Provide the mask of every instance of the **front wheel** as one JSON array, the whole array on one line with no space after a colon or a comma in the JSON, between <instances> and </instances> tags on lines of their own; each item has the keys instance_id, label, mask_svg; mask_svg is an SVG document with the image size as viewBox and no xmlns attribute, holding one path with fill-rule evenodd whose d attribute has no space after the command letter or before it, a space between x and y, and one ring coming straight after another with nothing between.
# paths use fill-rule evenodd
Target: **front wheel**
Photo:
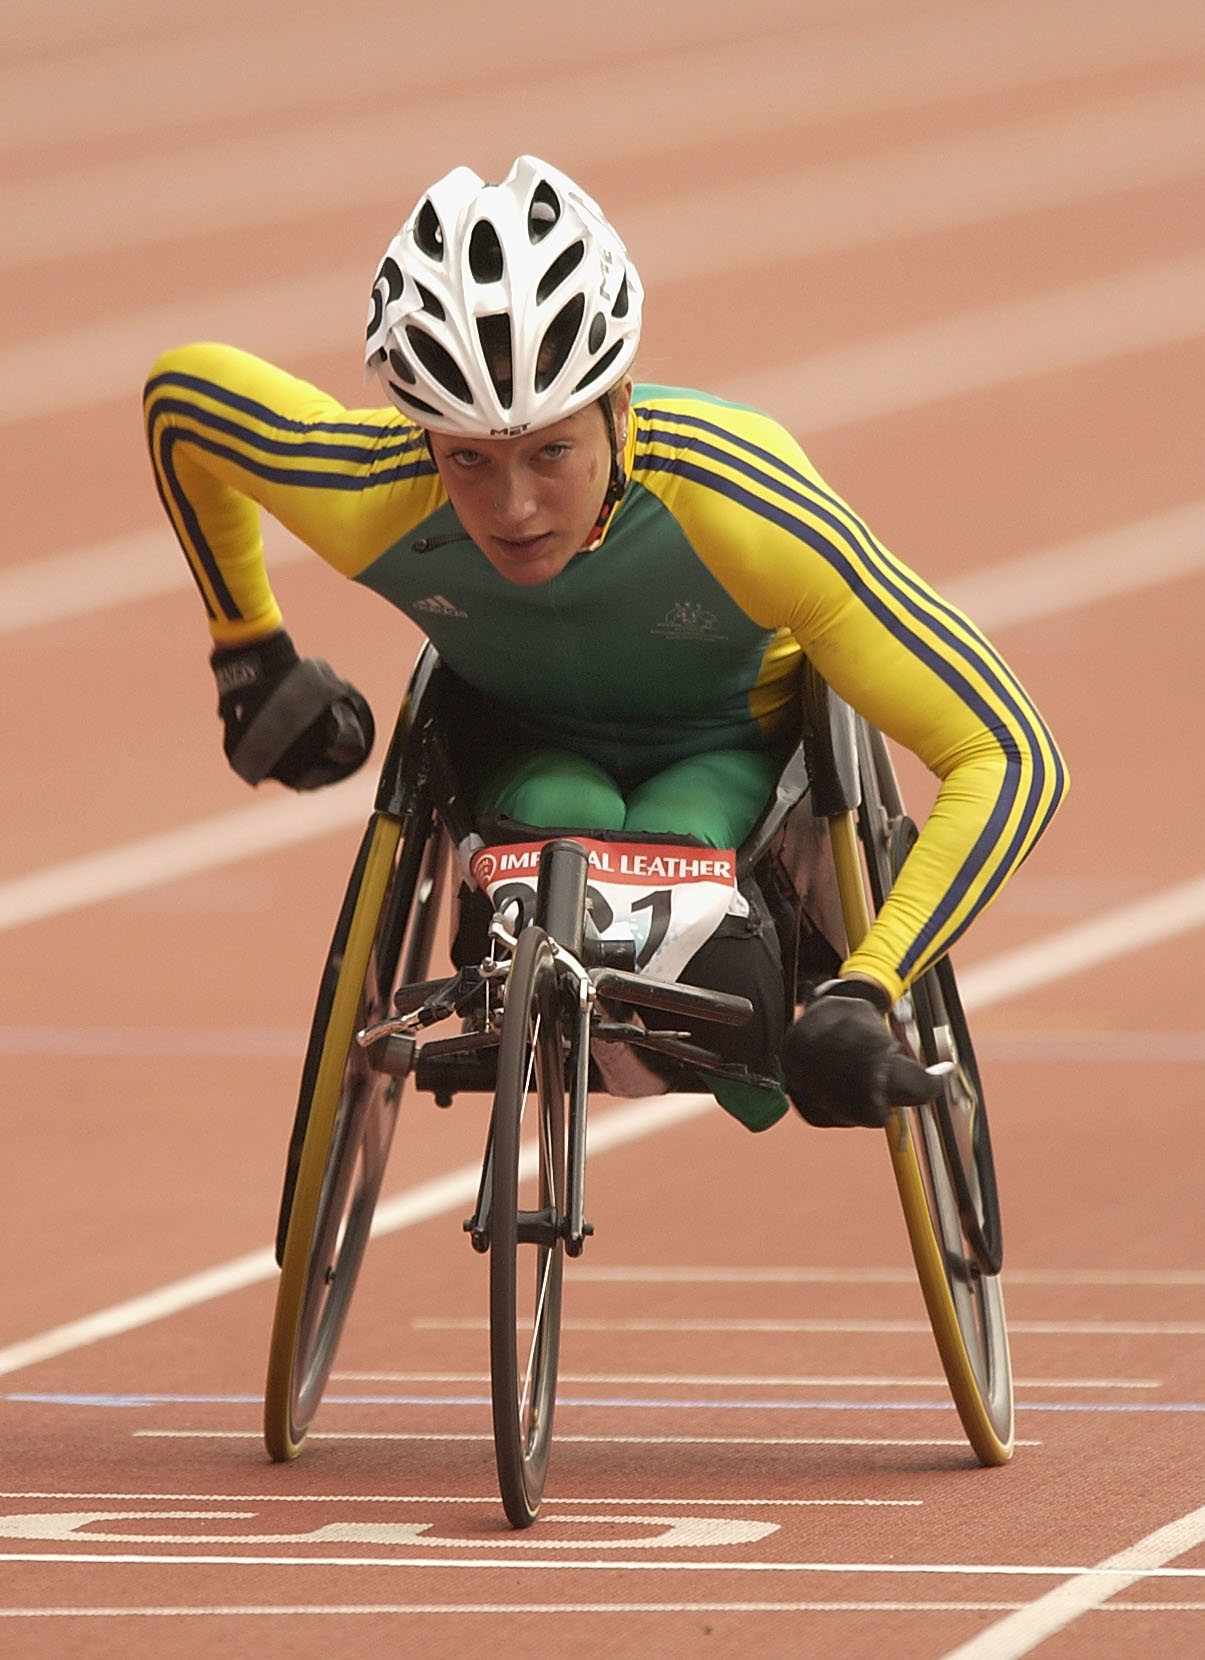
<instances>
[{"instance_id":1,"label":"front wheel","mask_svg":"<svg viewBox=\"0 0 1205 1660\"><path fill-rule=\"evenodd\" d=\"M490 1340L493 1425L499 1482L505 1513L515 1528L529 1527L538 1514L548 1468L556 1394L563 1275L566 1155L564 1057L556 968L548 935L534 924L520 932L506 988L493 1120L490 1216ZM524 1124L535 1136L534 1147L520 1147Z\"/></svg>"}]
</instances>

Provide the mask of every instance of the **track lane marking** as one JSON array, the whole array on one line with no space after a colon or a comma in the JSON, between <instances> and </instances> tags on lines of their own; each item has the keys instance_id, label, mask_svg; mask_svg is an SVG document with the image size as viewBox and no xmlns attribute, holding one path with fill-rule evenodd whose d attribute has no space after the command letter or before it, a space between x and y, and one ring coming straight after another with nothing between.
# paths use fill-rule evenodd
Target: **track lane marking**
<instances>
[{"instance_id":1,"label":"track lane marking","mask_svg":"<svg viewBox=\"0 0 1205 1660\"><path fill-rule=\"evenodd\" d=\"M1149 1578L1205 1577L1204 1568L1172 1569L1165 1564L1205 1543L1205 1507L1201 1507L1158 1529L1091 1568L1070 1571L1066 1582L965 1642L945 1652L941 1660L1021 1660L1050 1637L1062 1631L1086 1613L1099 1608L1116 1593Z\"/></svg>"},{"instance_id":2,"label":"track lane marking","mask_svg":"<svg viewBox=\"0 0 1205 1660\"><path fill-rule=\"evenodd\" d=\"M805 105L812 120L922 107L935 97L973 105L987 93L1035 88L1071 78L1086 82L1103 71L1146 65L1177 70L1204 41L1199 12L1183 0L1163 0L1157 11L1014 3L1004 15L954 4L931 14L893 15L879 5L843 0L839 17L854 27L809 29L806 52L792 51L800 32L788 17L745 18L740 40L732 38L725 13L693 15L689 39L659 34L655 15L644 20L639 60L624 54L624 99L648 106L637 133L583 130L583 86L597 82L597 66L575 46L563 54L556 39L541 40L541 75L532 75L530 52L499 61L497 40L464 32L457 42L458 77L478 83L462 93L444 77L408 86L409 166L422 176L425 132L503 128L513 114L516 70L527 71L518 96L547 110L545 123L576 148L575 168L588 156L641 159L654 143L672 147L724 133L774 134ZM343 138L348 147L333 171L344 193L330 202L338 208L358 189L372 206L397 188L387 162L396 129L331 100L332 85L362 75L363 43L340 19L293 15L288 32L244 14L180 37L150 38L141 30L137 44L87 39L87 12L72 18L71 51L65 51L61 27L38 38L26 17L5 19L9 61L0 72L0 152L16 157L70 141L159 133L186 124L209 135L223 118L245 116L247 85L256 87L256 107L293 146L311 129ZM243 134L245 166L266 172L268 151L246 153L254 138ZM745 75L759 88L756 100L743 91ZM436 147L433 175L447 150ZM180 79L182 52L191 73Z\"/></svg>"},{"instance_id":3,"label":"track lane marking","mask_svg":"<svg viewBox=\"0 0 1205 1660\"><path fill-rule=\"evenodd\" d=\"M1015 1602L998 1601L905 1603L877 1601L810 1602L726 1601L722 1602L576 1603L525 1602L469 1603L291 1604L220 1605L0 1608L0 1619L241 1617L252 1616L292 1617L362 1615L390 1616L413 1615L527 1615L608 1614L854 1612L998 1612L1021 1606ZM1158 1605L1179 1610L1197 1608L1196 1604Z\"/></svg>"},{"instance_id":4,"label":"track lane marking","mask_svg":"<svg viewBox=\"0 0 1205 1660\"><path fill-rule=\"evenodd\" d=\"M558 1445L564 1443L591 1446L698 1446L894 1448L930 1449L939 1448L967 1450L966 1435L949 1437L793 1436L643 1435L557 1433L556 1437ZM311 1431L308 1441L325 1440L333 1442L464 1443L494 1445L491 1433L416 1431ZM261 1431L215 1430L157 1430L139 1429L131 1432L134 1439L199 1440L262 1440ZM1015 1446L1035 1448L1043 1444L1038 1439L1016 1440Z\"/></svg>"},{"instance_id":5,"label":"track lane marking","mask_svg":"<svg viewBox=\"0 0 1205 1660\"><path fill-rule=\"evenodd\" d=\"M683 1332L721 1335L740 1334L853 1334L862 1335L931 1334L931 1324L921 1320L877 1318L850 1319L828 1318L709 1319L703 1318L594 1319L570 1316L563 1321L563 1330L597 1333L618 1332ZM1169 1321L1107 1321L1019 1320L1009 1317L1009 1332L1035 1335L1120 1336L1205 1336L1205 1322ZM421 1317L411 1321L415 1329L427 1331L487 1331L488 1319L476 1315L459 1317Z\"/></svg>"},{"instance_id":6,"label":"track lane marking","mask_svg":"<svg viewBox=\"0 0 1205 1660\"><path fill-rule=\"evenodd\" d=\"M856 1413L947 1414L950 1408L950 1398L927 1399L890 1397L852 1400L847 1398L782 1399L770 1397L659 1397L558 1394L558 1408L563 1412L619 1411L632 1414L689 1413L697 1417L735 1412L758 1415L785 1413L831 1415ZM123 1393L117 1394L59 1390L10 1392L0 1396L8 1404L47 1407L77 1407L124 1412L176 1406L258 1406L263 1398L260 1394ZM1027 1400L1025 1411L1071 1414L1205 1415L1205 1400L1139 1401ZM485 1390L478 1394L325 1394L323 1405L331 1413L341 1408L373 1407L443 1409L490 1407L491 1395Z\"/></svg>"},{"instance_id":7,"label":"track lane marking","mask_svg":"<svg viewBox=\"0 0 1205 1660\"><path fill-rule=\"evenodd\" d=\"M550 1615L558 1618L568 1614L841 1613L988 1613L1014 1610L1024 1606L1014 1601L893 1601L859 1600L610 1602L606 1603L567 1602L288 1604L0 1608L0 1618L85 1618L89 1619L124 1618L248 1617L253 1616L294 1617L364 1615L388 1616L415 1615ZM1157 1601L1143 1602L1109 1601L1097 1611L1104 1613L1205 1613L1205 1603Z\"/></svg>"},{"instance_id":8,"label":"track lane marking","mask_svg":"<svg viewBox=\"0 0 1205 1660\"><path fill-rule=\"evenodd\" d=\"M99 1565L149 1565L245 1567L375 1567L453 1569L475 1573L497 1569L511 1573L533 1570L681 1573L852 1575L898 1577L1058 1578L1075 1575L1075 1582L1101 1580L1102 1601L1111 1594L1108 1587L1122 1576L1107 1563L1093 1568L1056 1564L930 1563L843 1561L650 1561L636 1558L589 1560L555 1558L518 1560L507 1555L469 1557L333 1556L310 1555L278 1556L219 1554L47 1552L0 1552L0 1562L48 1562ZM1144 1579L1191 1582L1205 1579L1205 1569L1154 1565L1131 1572L1126 1585ZM983 1648L979 1653L952 1651L941 1660L1008 1660L1029 1650ZM503 1545L481 1548L502 1551L514 1546L509 1540Z\"/></svg>"},{"instance_id":9,"label":"track lane marking","mask_svg":"<svg viewBox=\"0 0 1205 1660\"><path fill-rule=\"evenodd\" d=\"M1133 906L1125 906L1090 923L962 972L963 1002L969 1011L1023 992L1033 986L1134 951L1136 917L1146 918L1142 942L1148 945L1199 926L1205 919L1205 877ZM266 1248L175 1282L157 1290L0 1349L0 1376L147 1324L275 1277L277 1269L273 1252ZM627 1104L590 1121L590 1155L715 1111L711 1096L670 1096ZM382 1203L373 1224L374 1237L456 1210L476 1196L480 1166L467 1164ZM1084 1323L1078 1329L1100 1335L1200 1335L1205 1325L1147 1322L1118 1324ZM766 1326L777 1330L930 1330L924 1323L779 1323ZM1009 1322L1013 1332L1065 1332L1071 1329L1065 1322ZM1183 903L1186 890L1196 895L1195 903Z\"/></svg>"},{"instance_id":10,"label":"track lane marking","mask_svg":"<svg viewBox=\"0 0 1205 1660\"><path fill-rule=\"evenodd\" d=\"M0 1500L89 1500L164 1501L265 1504L421 1504L425 1505L496 1504L497 1494L492 1492L475 1495L357 1494L272 1493L246 1494L135 1492L65 1492L0 1490ZM705 1508L757 1507L810 1508L834 1506L844 1508L921 1508L926 1501L921 1499L855 1498L773 1498L635 1497L558 1497L555 1506L667 1506L681 1508L684 1503Z\"/></svg>"},{"instance_id":11,"label":"track lane marking","mask_svg":"<svg viewBox=\"0 0 1205 1660\"><path fill-rule=\"evenodd\" d=\"M574 1267L575 1283L754 1284L844 1284L851 1283L914 1284L915 1273L892 1267L731 1266L635 1265L593 1265L582 1262ZM1182 1287L1205 1286L1205 1269L1179 1269L1009 1268L1009 1284L1030 1284L1047 1286Z\"/></svg>"},{"instance_id":12,"label":"track lane marking","mask_svg":"<svg viewBox=\"0 0 1205 1660\"><path fill-rule=\"evenodd\" d=\"M1202 255L1189 254L972 312L960 313L784 364L771 371L736 371L720 379L716 391L773 411L778 419L806 436L913 410L970 393L1197 339L1205 332ZM345 273L278 283L240 295L217 296L203 308L172 305L40 342L0 348L0 425L27 422L126 398L168 343L199 337L255 340L262 356L287 360L313 344L307 314L341 316L363 284Z\"/></svg>"},{"instance_id":13,"label":"track lane marking","mask_svg":"<svg viewBox=\"0 0 1205 1660\"><path fill-rule=\"evenodd\" d=\"M945 1380L939 1377L893 1376L797 1376L664 1373L652 1374L575 1373L558 1370L558 1382L568 1384L628 1384L731 1387L746 1386L805 1388L944 1388ZM341 1371L332 1373L332 1382L429 1383L471 1383L485 1385L489 1382L488 1372L451 1372ZM1143 1390L1163 1387L1159 1379L1014 1379L1014 1388L1129 1390Z\"/></svg>"},{"instance_id":14,"label":"track lane marking","mask_svg":"<svg viewBox=\"0 0 1205 1660\"><path fill-rule=\"evenodd\" d=\"M741 202L725 209L730 193L723 187L632 207L623 232L647 284L665 281L658 255L676 275L675 239L694 255L690 269L715 267L715 253L704 249L691 213L701 213L712 242L716 225L736 221L725 263L758 261L768 253L872 239L880 215L890 231L954 225L1192 176L1201 164L1201 128L1191 122L1194 87L1173 84L1148 92L1075 99L1072 111L1045 113L824 166L796 168L767 179L774 194L763 205L756 179L744 191L760 209L748 253ZM306 222L323 213L394 198L397 180L392 111L367 111L275 124L269 130L97 161L84 156L71 168L35 168L8 180L0 199L6 230L0 270L19 271L33 263L105 255L195 237ZM635 59L624 66L627 97L649 109L635 131L617 134L603 111L582 102L580 70L535 83L549 126L559 103L578 154L647 155L657 127L671 145L682 146L691 127L773 134L810 95L803 82L818 86L823 37L810 35L807 50L774 50L782 42L728 42L688 54L696 83L690 89L680 51L668 81L663 66ZM951 53L965 10L921 22L931 50L911 53L919 77L964 87L970 77L996 66L963 58L954 74ZM872 87L862 38L857 73L844 73L823 102L847 120L854 86L881 108L889 89L886 76ZM447 150L416 123L406 162L413 177L436 177ZM483 87L461 97L466 131L483 127ZM1019 28L993 25L996 46L1027 47ZM441 132L456 129L455 99L445 94L438 120ZM896 62L890 84L915 99L917 90ZM757 78L760 96L750 100L739 78L742 66ZM873 47L883 70L888 49L880 31ZM915 46L916 24L904 23L904 48ZM1048 13L1033 39L1045 38L1054 20Z\"/></svg>"}]
</instances>

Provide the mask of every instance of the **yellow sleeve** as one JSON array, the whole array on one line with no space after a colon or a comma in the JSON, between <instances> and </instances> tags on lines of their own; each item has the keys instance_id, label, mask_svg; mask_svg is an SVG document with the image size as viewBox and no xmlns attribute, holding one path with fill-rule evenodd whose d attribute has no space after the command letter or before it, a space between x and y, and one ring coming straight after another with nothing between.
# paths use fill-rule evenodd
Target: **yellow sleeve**
<instances>
[{"instance_id":1,"label":"yellow sleeve","mask_svg":"<svg viewBox=\"0 0 1205 1660\"><path fill-rule=\"evenodd\" d=\"M795 441L777 424L751 411L722 405L722 418L685 401L673 442L680 460L667 468L661 492L704 562L748 615L768 629L787 629L830 686L873 725L917 755L942 782L934 807L872 932L844 965L881 983L894 997L943 954L998 892L1043 831L1068 786L1064 762L1041 716L1008 666L971 621L880 545L848 506L826 486Z\"/></svg>"},{"instance_id":2,"label":"yellow sleeve","mask_svg":"<svg viewBox=\"0 0 1205 1660\"><path fill-rule=\"evenodd\" d=\"M339 571L353 577L445 499L420 429L392 410L348 410L323 391L243 351L217 344L193 344L163 354L151 371L143 398L146 434L157 487L205 604L213 640L230 646L259 638L280 625L281 616L264 563L259 510L264 509Z\"/></svg>"}]
</instances>

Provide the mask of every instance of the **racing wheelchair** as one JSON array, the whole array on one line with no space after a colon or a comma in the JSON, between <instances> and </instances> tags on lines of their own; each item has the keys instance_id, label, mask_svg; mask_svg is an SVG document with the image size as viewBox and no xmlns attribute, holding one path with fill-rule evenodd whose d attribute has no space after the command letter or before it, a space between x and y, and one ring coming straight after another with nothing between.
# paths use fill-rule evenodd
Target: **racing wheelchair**
<instances>
[{"instance_id":1,"label":"racing wheelchair","mask_svg":"<svg viewBox=\"0 0 1205 1660\"><path fill-rule=\"evenodd\" d=\"M693 1089L725 1065L696 1038L701 1024L740 1024L754 1012L748 999L685 984L658 972L658 900L644 892L619 919L598 886L598 842L545 830L501 860L466 812L449 741L467 690L426 644L403 700L321 978L288 1155L275 1247L280 1270L265 1392L264 1435L269 1455L283 1461L300 1453L329 1377L368 1238L404 1089L409 1084L447 1106L459 1090L493 1094L477 1205L464 1226L475 1249L488 1255L491 1397L497 1471L505 1515L519 1529L536 1520L545 1484L554 1418L565 1258L579 1255L591 1230L583 1205L589 1092L609 1088L608 1054L646 1059L660 1087ZM988 1124L972 1043L948 958L912 986L891 1015L897 1038L944 1079L937 1101L891 1111L885 1134L920 1285L950 1391L970 1445L983 1465L1005 1464L1013 1450L1013 1389L1001 1288L1002 1229ZM804 666L799 740L758 823L736 856L733 877L768 896L782 948L789 1016L807 985L827 976L867 931L914 839L884 739ZM492 892L479 952L446 975L430 978L437 928L459 866ZM428 1028L451 1019L454 1035L426 1039ZM502 866L525 879L489 884ZM674 1017L695 1035L654 1024Z\"/></svg>"}]
</instances>

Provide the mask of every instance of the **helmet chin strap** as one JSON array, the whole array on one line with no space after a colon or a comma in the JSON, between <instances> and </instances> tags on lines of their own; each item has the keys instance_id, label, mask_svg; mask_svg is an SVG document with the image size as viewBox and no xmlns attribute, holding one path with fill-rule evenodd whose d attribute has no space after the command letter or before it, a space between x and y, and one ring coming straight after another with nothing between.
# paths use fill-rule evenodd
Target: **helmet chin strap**
<instances>
[{"instance_id":1,"label":"helmet chin strap","mask_svg":"<svg viewBox=\"0 0 1205 1660\"><path fill-rule=\"evenodd\" d=\"M592 551L598 546L611 516L626 491L627 478L623 465L623 459L616 435L614 414L609 393L603 395L598 401L603 413L610 447L610 468L608 484L598 518L583 551Z\"/></svg>"}]
</instances>

